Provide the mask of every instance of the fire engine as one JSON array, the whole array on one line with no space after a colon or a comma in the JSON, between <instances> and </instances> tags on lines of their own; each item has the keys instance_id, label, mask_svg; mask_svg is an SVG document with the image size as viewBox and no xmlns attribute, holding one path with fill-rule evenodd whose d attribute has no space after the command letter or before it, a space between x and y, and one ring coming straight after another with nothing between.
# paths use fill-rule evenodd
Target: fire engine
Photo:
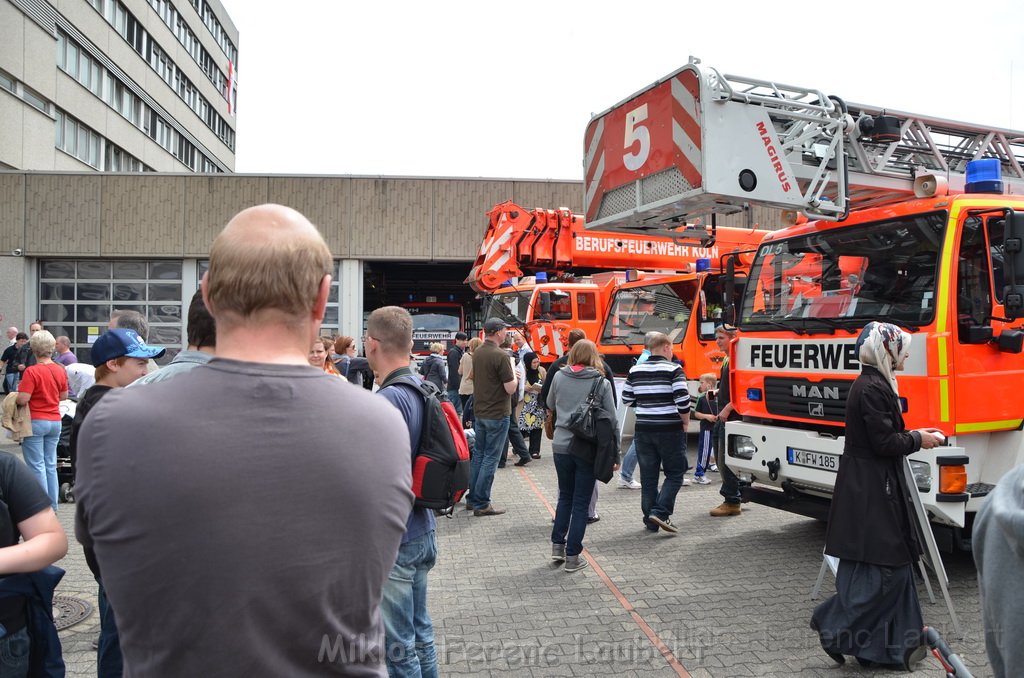
<instances>
[{"instance_id":1,"label":"fire engine","mask_svg":"<svg viewBox=\"0 0 1024 678\"><path fill-rule=\"evenodd\" d=\"M689 64L590 120L585 137L585 196L588 227L656 235L698 215L729 213L751 203L789 209L787 228L770 233L758 248L733 317L741 332L731 347L731 393L742 420L726 424L728 465L746 482L745 496L752 501L824 519L843 448L846 394L860 370L854 341L872 319L897 324L913 335L905 371L897 376L907 428L936 427L947 435L947 445L911 454L910 462L920 497L943 548L969 547L970 523L985 497L1005 473L1024 460L1024 403L1018 399L1024 371L1024 195L1024 133L934 118L851 103L818 90L720 73L692 58Z\"/></svg>"},{"instance_id":2,"label":"fire engine","mask_svg":"<svg viewBox=\"0 0 1024 678\"><path fill-rule=\"evenodd\" d=\"M485 297L484 317L496 316L521 329L544 363L552 362L566 351L568 330L578 328L599 344L615 371L625 373L642 349L644 333L658 328L678 338L677 354L685 361L689 357L696 370L709 364L704 355L715 350L713 339L702 334L703 347L683 346L684 337L698 338L686 325L693 309L711 319L719 293L712 290L712 302L701 305L708 279L718 280L712 265L723 253L754 249L766 232L756 229L683 225L656 236L633 236L584 230L583 218L567 209L526 209L507 201L488 211L488 224L479 253L466 282ZM625 269L577 277L570 270L597 269ZM523 276L524 269L537 272L535 276Z\"/></svg>"},{"instance_id":3,"label":"fire engine","mask_svg":"<svg viewBox=\"0 0 1024 678\"><path fill-rule=\"evenodd\" d=\"M445 352L454 345L456 332L465 331L465 316L462 304L455 302L440 302L428 296L424 302L411 301L400 304L411 314L413 325L413 354L420 357L429 355L431 343L441 343Z\"/></svg>"}]
</instances>

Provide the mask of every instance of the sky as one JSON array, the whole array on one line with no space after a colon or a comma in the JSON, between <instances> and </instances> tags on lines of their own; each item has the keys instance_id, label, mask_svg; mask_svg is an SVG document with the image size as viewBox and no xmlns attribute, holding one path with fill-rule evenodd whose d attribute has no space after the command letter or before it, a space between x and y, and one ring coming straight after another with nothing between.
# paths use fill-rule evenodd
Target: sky
<instances>
[{"instance_id":1,"label":"sky","mask_svg":"<svg viewBox=\"0 0 1024 678\"><path fill-rule=\"evenodd\" d=\"M221 0L239 31L237 173L484 177L582 180L583 133L590 118L685 65L692 54L719 71L817 89L851 102L1024 131L1024 3L1015 0L848 2L757 2L740 0L623 2L562 0L498 2L363 0Z\"/></svg>"}]
</instances>

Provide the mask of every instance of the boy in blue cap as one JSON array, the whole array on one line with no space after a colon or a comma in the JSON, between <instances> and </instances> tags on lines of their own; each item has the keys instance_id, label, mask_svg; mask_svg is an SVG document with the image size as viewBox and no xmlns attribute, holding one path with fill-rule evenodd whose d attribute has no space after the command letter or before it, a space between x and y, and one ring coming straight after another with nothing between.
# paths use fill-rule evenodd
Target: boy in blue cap
<instances>
[{"instance_id":1,"label":"boy in blue cap","mask_svg":"<svg viewBox=\"0 0 1024 678\"><path fill-rule=\"evenodd\" d=\"M162 357L167 350L162 347L148 346L134 330L117 328L109 330L97 338L91 349L91 361L95 369L96 383L80 396L72 426L70 449L73 466L77 461L77 444L78 434L89 411L112 389L126 387L148 373L148 360ZM117 631L113 613L107 601L94 555L90 549L85 549L86 560L99 584L99 602L101 630L98 646L97 667L98 676L120 675L122 668L122 659Z\"/></svg>"}]
</instances>

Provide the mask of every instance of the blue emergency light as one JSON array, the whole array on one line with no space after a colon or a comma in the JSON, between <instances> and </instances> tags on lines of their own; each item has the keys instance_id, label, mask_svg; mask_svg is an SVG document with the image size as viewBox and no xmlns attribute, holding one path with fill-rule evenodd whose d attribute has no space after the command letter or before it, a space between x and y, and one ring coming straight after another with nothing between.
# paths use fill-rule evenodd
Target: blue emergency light
<instances>
[{"instance_id":1,"label":"blue emergency light","mask_svg":"<svg viewBox=\"0 0 1024 678\"><path fill-rule=\"evenodd\" d=\"M546 272L541 271L535 274L535 282L539 284L548 282L548 277Z\"/></svg>"},{"instance_id":2,"label":"blue emergency light","mask_svg":"<svg viewBox=\"0 0 1024 678\"><path fill-rule=\"evenodd\" d=\"M761 389L757 388L747 388L747 399L752 402L760 402L763 398L763 393Z\"/></svg>"},{"instance_id":3,"label":"blue emergency light","mask_svg":"<svg viewBox=\"0 0 1024 678\"><path fill-rule=\"evenodd\" d=\"M1003 183L1001 179L1001 168L1000 161L996 158L985 158L968 162L966 168L966 176L965 193L990 193L1003 194Z\"/></svg>"},{"instance_id":4,"label":"blue emergency light","mask_svg":"<svg viewBox=\"0 0 1024 678\"><path fill-rule=\"evenodd\" d=\"M502 282L500 286L501 287L513 287L514 285L512 281L511 280L507 280L503 282Z\"/></svg>"},{"instance_id":5,"label":"blue emergency light","mask_svg":"<svg viewBox=\"0 0 1024 678\"><path fill-rule=\"evenodd\" d=\"M711 266L711 260L708 258L698 258L696 261L696 272L705 272L710 270Z\"/></svg>"}]
</instances>

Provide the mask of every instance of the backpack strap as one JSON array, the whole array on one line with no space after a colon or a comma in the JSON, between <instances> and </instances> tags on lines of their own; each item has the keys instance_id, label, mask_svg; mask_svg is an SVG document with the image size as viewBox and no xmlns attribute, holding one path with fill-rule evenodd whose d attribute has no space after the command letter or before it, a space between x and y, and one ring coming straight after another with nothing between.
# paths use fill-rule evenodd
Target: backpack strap
<instances>
[{"instance_id":1,"label":"backpack strap","mask_svg":"<svg viewBox=\"0 0 1024 678\"><path fill-rule=\"evenodd\" d=\"M418 377L409 367L403 370L397 370L388 377L381 385L379 390L393 386L397 387L404 386L417 392L422 399L420 435L421 440L426 429L428 411L427 404L431 396L437 397L439 391L433 384ZM418 439L416 449L411 450L415 454L419 448L420 441Z\"/></svg>"}]
</instances>

